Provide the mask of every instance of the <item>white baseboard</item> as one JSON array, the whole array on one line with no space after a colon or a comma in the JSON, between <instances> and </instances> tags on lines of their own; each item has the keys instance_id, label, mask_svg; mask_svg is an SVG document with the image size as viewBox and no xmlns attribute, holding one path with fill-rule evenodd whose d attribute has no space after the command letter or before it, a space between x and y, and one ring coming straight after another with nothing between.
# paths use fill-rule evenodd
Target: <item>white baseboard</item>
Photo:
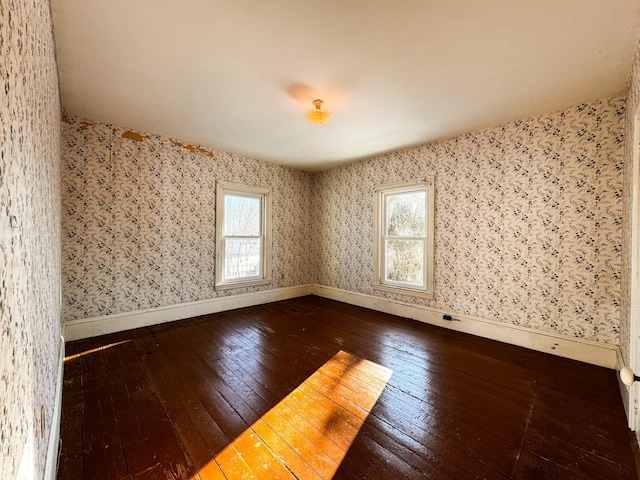
<instances>
[{"instance_id":1,"label":"white baseboard","mask_svg":"<svg viewBox=\"0 0 640 480\"><path fill-rule=\"evenodd\" d=\"M59 356L54 409L50 424L47 449L44 480L55 480L57 475L58 460L60 436L61 414L62 405L63 379L63 370L65 354L65 343L63 336L60 340Z\"/></svg>"},{"instance_id":2,"label":"white baseboard","mask_svg":"<svg viewBox=\"0 0 640 480\"><path fill-rule=\"evenodd\" d=\"M461 315L453 312L413 305L380 297L318 285L313 285L313 294L324 297L367 308L412 319L450 329L559 356L613 369L617 366L617 346L535 330L530 328L480 318ZM444 314L451 315L456 321L443 320Z\"/></svg>"},{"instance_id":3,"label":"white baseboard","mask_svg":"<svg viewBox=\"0 0 640 480\"><path fill-rule=\"evenodd\" d=\"M137 311L98 317L94 317L66 322L64 334L66 341L76 340L173 321L240 308L303 296L313 293L313 285L297 286L216 298Z\"/></svg>"},{"instance_id":4,"label":"white baseboard","mask_svg":"<svg viewBox=\"0 0 640 480\"><path fill-rule=\"evenodd\" d=\"M67 341L81 339L213 313L313 294L351 304L420 321L434 325L547 353L613 369L620 368L619 350L617 346L556 334L482 318L460 315L454 312L418 306L385 298L318 285L303 285L298 286L217 298L138 311L76 320L66 323L64 335ZM451 315L456 321L443 320L444 314Z\"/></svg>"}]
</instances>

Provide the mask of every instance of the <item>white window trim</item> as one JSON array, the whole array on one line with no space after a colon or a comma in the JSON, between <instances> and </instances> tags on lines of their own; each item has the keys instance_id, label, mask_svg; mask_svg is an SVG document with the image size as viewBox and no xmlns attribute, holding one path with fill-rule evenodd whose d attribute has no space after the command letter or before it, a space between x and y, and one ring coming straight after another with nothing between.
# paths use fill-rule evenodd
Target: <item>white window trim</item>
<instances>
[{"instance_id":1,"label":"white window trim","mask_svg":"<svg viewBox=\"0 0 640 480\"><path fill-rule=\"evenodd\" d=\"M215 290L223 290L253 286L264 285L272 283L272 227L271 223L272 213L272 192L270 188L251 186L235 183L218 181L216 187L216 249L215 272ZM247 279L224 279L224 272L224 199L226 194L234 194L260 197L262 201L262 209L261 213L262 229L261 267L262 275L258 278L254 277Z\"/></svg>"},{"instance_id":2,"label":"white window trim","mask_svg":"<svg viewBox=\"0 0 640 480\"><path fill-rule=\"evenodd\" d=\"M431 175L424 178L424 180L382 185L376 187L374 195L374 261L373 284L374 290L382 291L397 294L414 296L427 299L434 299L434 225L435 177ZM418 190L424 190L426 194L426 226L424 278L425 288L417 288L413 286L403 286L395 282L391 284L385 282L384 275L385 250L384 246L385 214L384 198L386 194L404 193Z\"/></svg>"}]
</instances>

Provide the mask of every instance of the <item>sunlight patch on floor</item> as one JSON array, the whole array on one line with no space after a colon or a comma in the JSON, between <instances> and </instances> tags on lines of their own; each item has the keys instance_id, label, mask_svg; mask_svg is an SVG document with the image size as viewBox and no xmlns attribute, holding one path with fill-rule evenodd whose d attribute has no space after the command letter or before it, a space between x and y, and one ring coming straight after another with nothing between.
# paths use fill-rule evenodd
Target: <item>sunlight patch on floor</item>
<instances>
[{"instance_id":1,"label":"sunlight patch on floor","mask_svg":"<svg viewBox=\"0 0 640 480\"><path fill-rule=\"evenodd\" d=\"M66 356L64 359L65 362L79 358L83 356L105 350L130 342L132 340L126 340L117 342L102 346L92 349L88 350L72 355Z\"/></svg>"},{"instance_id":2,"label":"sunlight patch on floor","mask_svg":"<svg viewBox=\"0 0 640 480\"><path fill-rule=\"evenodd\" d=\"M296 478L323 480L332 478L385 387L392 374L392 370L341 350L223 450L210 462L199 470L201 479L292 479Z\"/></svg>"}]
</instances>

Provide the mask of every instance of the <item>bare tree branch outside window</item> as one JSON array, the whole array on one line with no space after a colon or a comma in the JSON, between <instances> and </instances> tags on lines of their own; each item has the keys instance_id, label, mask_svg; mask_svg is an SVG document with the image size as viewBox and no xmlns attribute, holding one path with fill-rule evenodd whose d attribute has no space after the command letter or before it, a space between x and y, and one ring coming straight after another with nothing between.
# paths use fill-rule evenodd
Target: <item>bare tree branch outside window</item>
<instances>
[{"instance_id":1,"label":"bare tree branch outside window","mask_svg":"<svg viewBox=\"0 0 640 480\"><path fill-rule=\"evenodd\" d=\"M229 279L233 279L259 276L261 261L260 256L262 247L261 242L262 229L261 214L261 198L250 196L227 194L225 198L224 217L225 253L225 276Z\"/></svg>"},{"instance_id":2,"label":"bare tree branch outside window","mask_svg":"<svg viewBox=\"0 0 640 480\"><path fill-rule=\"evenodd\" d=\"M424 276L424 247L426 226L425 213L425 192L412 192L390 195L386 196L386 232L385 246L386 272L385 279L393 281L418 285L422 285Z\"/></svg>"}]
</instances>

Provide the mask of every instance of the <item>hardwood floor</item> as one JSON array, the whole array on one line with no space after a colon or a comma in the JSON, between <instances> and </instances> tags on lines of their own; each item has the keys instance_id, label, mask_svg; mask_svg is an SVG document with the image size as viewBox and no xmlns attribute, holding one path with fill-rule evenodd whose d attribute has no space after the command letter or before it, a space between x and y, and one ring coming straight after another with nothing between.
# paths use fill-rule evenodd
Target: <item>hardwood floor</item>
<instances>
[{"instance_id":1,"label":"hardwood floor","mask_svg":"<svg viewBox=\"0 0 640 480\"><path fill-rule=\"evenodd\" d=\"M243 479L247 478L352 479L638 479L634 458L637 446L628 430L614 371L458 333L317 297L310 296L69 343L65 363L62 424L62 450L58 478L62 480L93 479Z\"/></svg>"}]
</instances>

